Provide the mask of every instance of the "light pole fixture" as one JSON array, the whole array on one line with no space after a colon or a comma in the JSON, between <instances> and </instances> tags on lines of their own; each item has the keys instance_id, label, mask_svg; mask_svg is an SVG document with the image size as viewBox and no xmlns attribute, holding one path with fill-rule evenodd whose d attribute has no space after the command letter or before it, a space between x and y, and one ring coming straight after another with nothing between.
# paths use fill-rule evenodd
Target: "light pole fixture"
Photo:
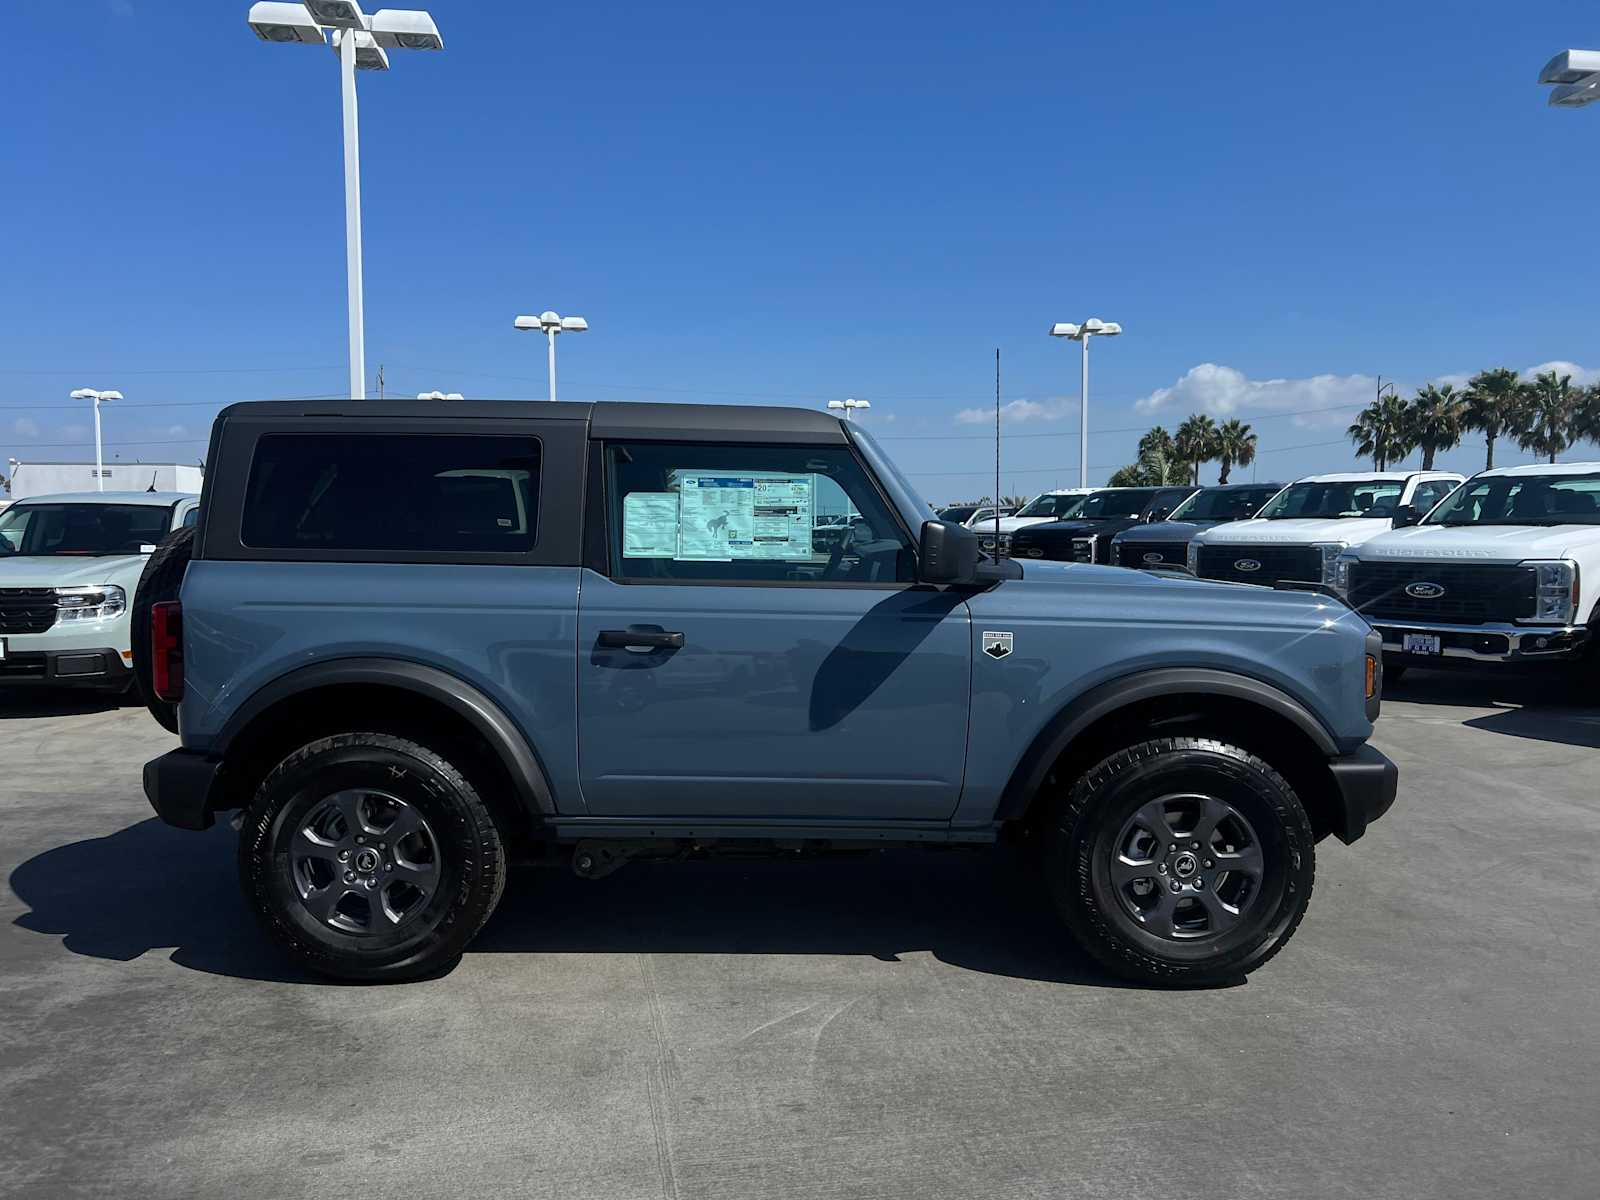
<instances>
[{"instance_id":1,"label":"light pole fixture","mask_svg":"<svg viewBox=\"0 0 1600 1200\"><path fill-rule=\"evenodd\" d=\"M1541 71L1538 82L1542 85L1554 85L1547 103L1553 107L1579 108L1600 100L1600 51L1569 49L1553 57Z\"/></svg>"},{"instance_id":2,"label":"light pole fixture","mask_svg":"<svg viewBox=\"0 0 1600 1200\"><path fill-rule=\"evenodd\" d=\"M1080 433L1080 470L1079 485L1087 488L1088 452L1088 351L1090 338L1097 336L1115 336L1123 333L1119 323L1102 321L1098 318L1091 318L1081 324L1063 323L1054 323L1049 332L1051 336L1081 341L1082 347L1081 400Z\"/></svg>"},{"instance_id":3,"label":"light pole fixture","mask_svg":"<svg viewBox=\"0 0 1600 1200\"><path fill-rule=\"evenodd\" d=\"M556 338L559 334L584 332L588 330L588 323L583 317L563 317L552 311L547 310L537 316L519 315L514 322L515 329L526 331L543 331L548 337L548 368L549 400L553 402L557 399L556 371Z\"/></svg>"},{"instance_id":4,"label":"light pole fixture","mask_svg":"<svg viewBox=\"0 0 1600 1200\"><path fill-rule=\"evenodd\" d=\"M843 410L847 421L851 420L853 411L871 409L871 401L848 398L844 400L831 400L826 403L829 410Z\"/></svg>"},{"instance_id":5,"label":"light pole fixture","mask_svg":"<svg viewBox=\"0 0 1600 1200\"><path fill-rule=\"evenodd\" d=\"M459 401L464 399L464 395L460 393L446 393L435 390L430 392L416 394L418 400L446 401Z\"/></svg>"},{"instance_id":6,"label":"light pole fixture","mask_svg":"<svg viewBox=\"0 0 1600 1200\"><path fill-rule=\"evenodd\" d=\"M104 492L103 480L102 433L101 427L100 406L103 402L120 401L124 397L118 390L74 389L70 394L70 399L81 400L87 399L93 401L96 460L96 469L95 473L98 491Z\"/></svg>"},{"instance_id":7,"label":"light pole fixture","mask_svg":"<svg viewBox=\"0 0 1600 1200\"><path fill-rule=\"evenodd\" d=\"M303 3L263 1L251 5L247 21L259 39L274 43L325 45L331 30L331 44L340 61L343 122L350 392L352 399L365 399L364 354L364 313L360 205L359 142L355 77L356 70L387 70L389 49L441 50L444 46L433 19L426 11L381 9L368 17L354 0L307 0Z\"/></svg>"}]
</instances>

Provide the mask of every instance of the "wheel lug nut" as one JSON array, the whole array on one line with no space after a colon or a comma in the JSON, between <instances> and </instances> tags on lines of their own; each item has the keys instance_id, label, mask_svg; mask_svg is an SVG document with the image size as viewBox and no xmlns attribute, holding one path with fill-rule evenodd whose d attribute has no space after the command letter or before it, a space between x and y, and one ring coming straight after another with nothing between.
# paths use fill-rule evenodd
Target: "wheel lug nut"
<instances>
[{"instance_id":1,"label":"wheel lug nut","mask_svg":"<svg viewBox=\"0 0 1600 1200\"><path fill-rule=\"evenodd\" d=\"M1170 883L1170 890L1173 892L1177 892L1181 890L1181 885L1175 880Z\"/></svg>"},{"instance_id":2,"label":"wheel lug nut","mask_svg":"<svg viewBox=\"0 0 1600 1200\"><path fill-rule=\"evenodd\" d=\"M350 871L346 871L344 874L344 878L345 882L353 882L355 878L354 873Z\"/></svg>"},{"instance_id":3,"label":"wheel lug nut","mask_svg":"<svg viewBox=\"0 0 1600 1200\"><path fill-rule=\"evenodd\" d=\"M385 872L392 872L394 864L391 862L385 864Z\"/></svg>"},{"instance_id":4,"label":"wheel lug nut","mask_svg":"<svg viewBox=\"0 0 1600 1200\"><path fill-rule=\"evenodd\" d=\"M365 845L365 840L364 836L359 835L354 839L358 845Z\"/></svg>"},{"instance_id":5,"label":"wheel lug nut","mask_svg":"<svg viewBox=\"0 0 1600 1200\"><path fill-rule=\"evenodd\" d=\"M1198 850L1200 847L1200 841L1192 841L1191 844L1191 849Z\"/></svg>"},{"instance_id":6,"label":"wheel lug nut","mask_svg":"<svg viewBox=\"0 0 1600 1200\"><path fill-rule=\"evenodd\" d=\"M1158 865L1158 872L1164 875L1167 871L1167 867L1165 863L1163 863Z\"/></svg>"},{"instance_id":7,"label":"wheel lug nut","mask_svg":"<svg viewBox=\"0 0 1600 1200\"><path fill-rule=\"evenodd\" d=\"M338 855L339 861L348 861L350 857L350 850L341 850Z\"/></svg>"},{"instance_id":8,"label":"wheel lug nut","mask_svg":"<svg viewBox=\"0 0 1600 1200\"><path fill-rule=\"evenodd\" d=\"M386 843L381 840L378 844L378 849L382 850L386 849Z\"/></svg>"},{"instance_id":9,"label":"wheel lug nut","mask_svg":"<svg viewBox=\"0 0 1600 1200\"><path fill-rule=\"evenodd\" d=\"M1208 869L1213 868L1215 864L1212 859L1205 859L1204 862L1204 867Z\"/></svg>"},{"instance_id":10,"label":"wheel lug nut","mask_svg":"<svg viewBox=\"0 0 1600 1200\"><path fill-rule=\"evenodd\" d=\"M1196 890L1201 890L1204 886L1204 879L1198 876L1192 883Z\"/></svg>"}]
</instances>

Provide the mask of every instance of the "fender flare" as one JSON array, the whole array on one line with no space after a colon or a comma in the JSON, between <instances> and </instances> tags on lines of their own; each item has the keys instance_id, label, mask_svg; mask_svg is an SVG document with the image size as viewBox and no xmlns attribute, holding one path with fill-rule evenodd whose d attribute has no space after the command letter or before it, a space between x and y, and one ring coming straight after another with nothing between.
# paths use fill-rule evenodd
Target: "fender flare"
<instances>
[{"instance_id":1,"label":"fender flare","mask_svg":"<svg viewBox=\"0 0 1600 1200\"><path fill-rule=\"evenodd\" d=\"M442 704L465 720L485 741L505 769L524 807L533 813L554 814L556 810L548 778L531 743L501 707L478 688L440 668L405 660L381 658L348 658L323 661L292 670L257 689L227 720L209 751L211 757L224 758L230 745L262 714L279 703L300 694L330 686L357 684L383 686L408 691Z\"/></svg>"},{"instance_id":2,"label":"fender flare","mask_svg":"<svg viewBox=\"0 0 1600 1200\"><path fill-rule=\"evenodd\" d=\"M1092 688L1067 704L1039 731L1009 778L996 814L997 821L1020 818L1045 782L1051 768L1073 741L1093 724L1123 708L1141 701L1181 693L1211 695L1241 700L1273 713L1302 731L1326 758L1343 753L1331 733L1305 705L1275 686L1248 676L1211 668L1156 668L1111 680Z\"/></svg>"}]
</instances>

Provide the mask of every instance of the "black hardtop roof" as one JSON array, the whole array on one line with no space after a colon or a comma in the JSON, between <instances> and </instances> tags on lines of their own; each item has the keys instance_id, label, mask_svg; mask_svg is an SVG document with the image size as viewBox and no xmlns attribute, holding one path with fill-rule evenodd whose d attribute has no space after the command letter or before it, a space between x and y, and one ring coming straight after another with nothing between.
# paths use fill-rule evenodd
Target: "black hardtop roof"
<instances>
[{"instance_id":1,"label":"black hardtop roof","mask_svg":"<svg viewBox=\"0 0 1600 1200\"><path fill-rule=\"evenodd\" d=\"M1202 485L1198 490L1207 492L1221 490L1226 491L1256 488L1271 488L1280 490L1285 486L1282 482L1266 481L1260 482L1232 482L1225 484Z\"/></svg>"},{"instance_id":2,"label":"black hardtop roof","mask_svg":"<svg viewBox=\"0 0 1600 1200\"><path fill-rule=\"evenodd\" d=\"M220 411L218 419L245 418L354 418L458 421L462 422L520 420L587 422L592 437L672 439L714 437L754 440L758 437L846 444L842 420L823 411L793 407L619 402L568 402L488 400L385 400L281 401L251 401L231 405Z\"/></svg>"}]
</instances>

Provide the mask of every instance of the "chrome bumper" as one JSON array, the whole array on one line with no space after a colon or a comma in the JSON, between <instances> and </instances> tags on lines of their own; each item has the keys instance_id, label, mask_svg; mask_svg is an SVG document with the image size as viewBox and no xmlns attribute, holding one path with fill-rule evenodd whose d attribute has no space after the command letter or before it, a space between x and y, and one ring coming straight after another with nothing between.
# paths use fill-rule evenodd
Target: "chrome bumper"
<instances>
[{"instance_id":1,"label":"chrome bumper","mask_svg":"<svg viewBox=\"0 0 1600 1200\"><path fill-rule=\"evenodd\" d=\"M1419 661L1439 657L1485 662L1507 662L1553 660L1574 656L1581 652L1591 633L1584 626L1527 626L1499 623L1464 625L1434 623L1392 622L1380 618L1370 623L1381 634L1385 652L1401 653L1404 633L1422 633L1440 636L1441 655L1414 655Z\"/></svg>"}]
</instances>

